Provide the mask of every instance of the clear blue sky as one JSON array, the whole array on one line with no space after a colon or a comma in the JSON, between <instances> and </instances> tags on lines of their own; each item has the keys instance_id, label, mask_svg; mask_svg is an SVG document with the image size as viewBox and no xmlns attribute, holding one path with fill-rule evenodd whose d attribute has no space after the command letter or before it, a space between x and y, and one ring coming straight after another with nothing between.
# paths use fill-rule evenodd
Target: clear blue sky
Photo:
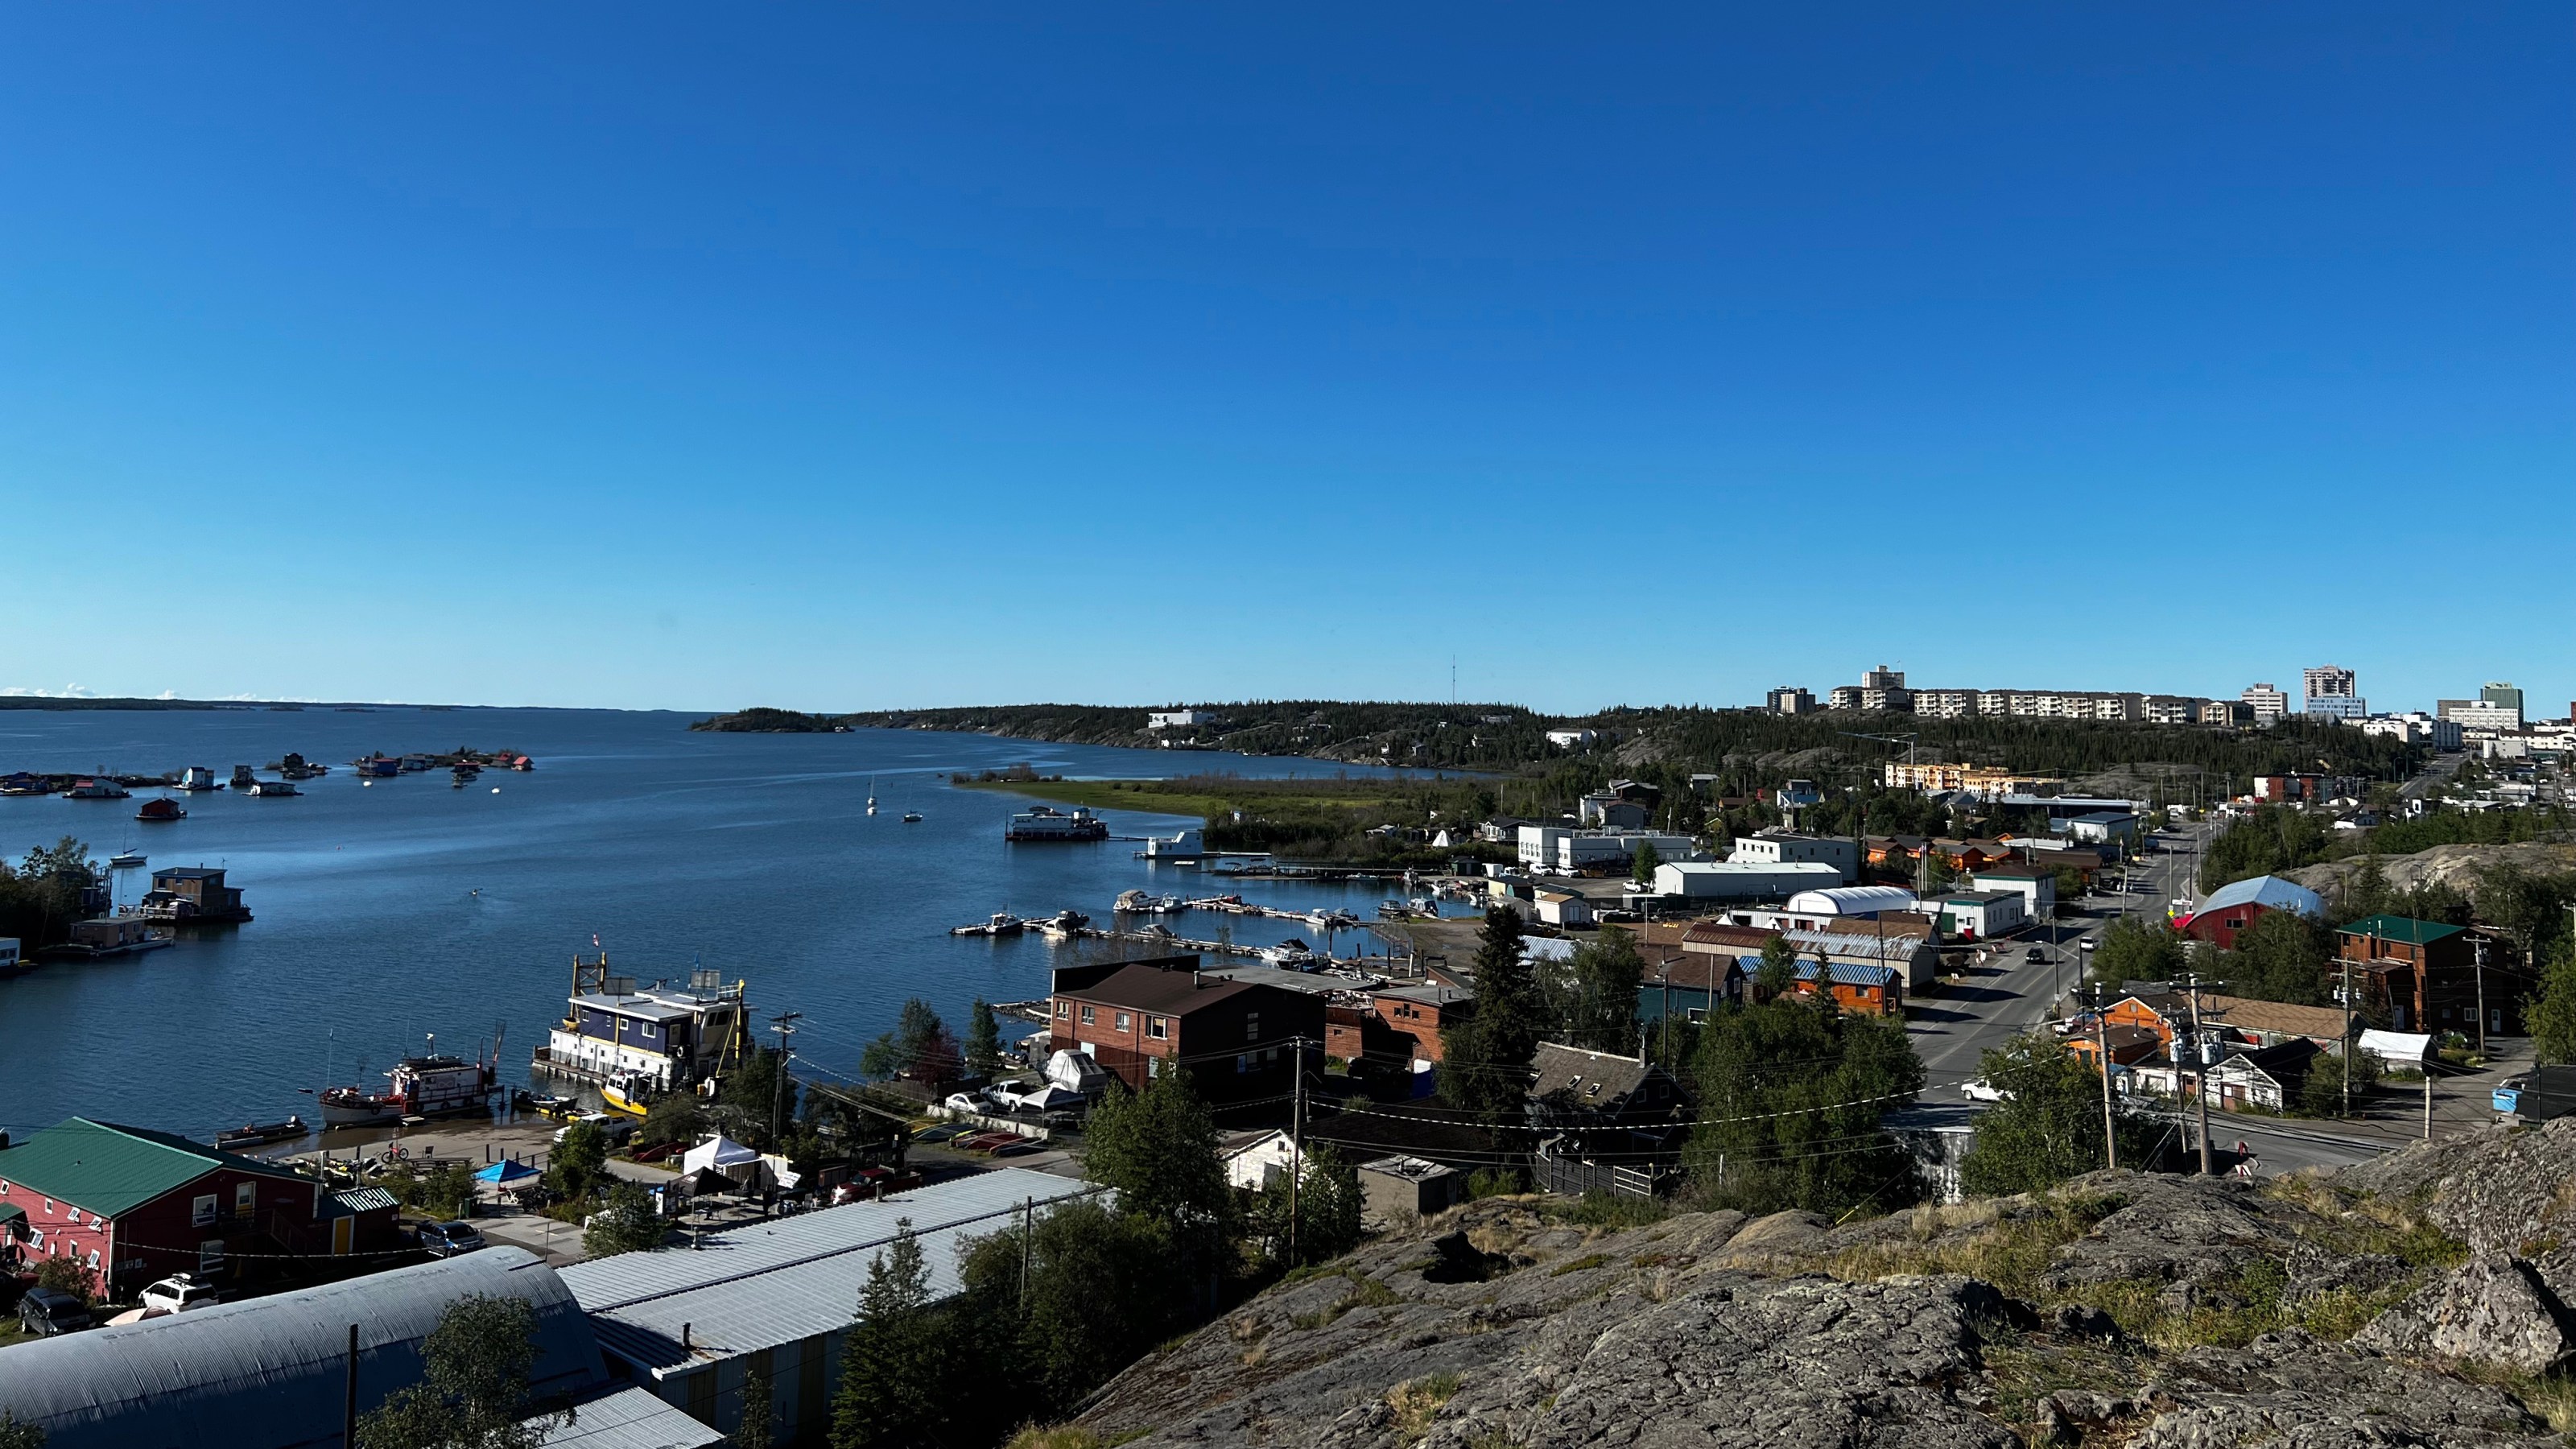
<instances>
[{"instance_id":1,"label":"clear blue sky","mask_svg":"<svg viewBox=\"0 0 2576 1449\"><path fill-rule=\"evenodd\" d=\"M1442 698L1450 688L1557 709L1672 700L1740 704L1778 681L1828 687L1883 659L1930 683L2233 691L2328 659L2356 667L2374 701L2420 705L2507 677L2552 714L2576 691L2567 544L2576 515L2576 39L2564 5L1459 7L663 6L19 6L0 50L0 688L695 708L1315 696Z\"/></svg>"}]
</instances>

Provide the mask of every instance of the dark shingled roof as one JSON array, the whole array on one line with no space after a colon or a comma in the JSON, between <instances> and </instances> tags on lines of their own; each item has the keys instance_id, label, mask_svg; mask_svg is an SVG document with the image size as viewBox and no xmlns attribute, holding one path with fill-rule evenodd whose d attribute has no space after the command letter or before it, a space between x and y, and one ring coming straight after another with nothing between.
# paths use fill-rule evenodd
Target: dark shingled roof
<instances>
[{"instance_id":1,"label":"dark shingled roof","mask_svg":"<svg viewBox=\"0 0 2576 1449\"><path fill-rule=\"evenodd\" d=\"M1150 964L1131 964L1085 987L1060 989L1057 994L1073 999L1158 1014L1181 1015L1245 992L1280 988L1228 980L1216 975Z\"/></svg>"}]
</instances>

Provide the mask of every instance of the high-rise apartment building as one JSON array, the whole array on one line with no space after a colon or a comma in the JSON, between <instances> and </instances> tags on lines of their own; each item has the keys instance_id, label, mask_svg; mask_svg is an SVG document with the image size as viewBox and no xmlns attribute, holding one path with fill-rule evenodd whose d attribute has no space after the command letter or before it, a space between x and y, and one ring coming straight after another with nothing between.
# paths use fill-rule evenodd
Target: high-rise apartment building
<instances>
[{"instance_id":1,"label":"high-rise apartment building","mask_svg":"<svg viewBox=\"0 0 2576 1449\"><path fill-rule=\"evenodd\" d=\"M1816 712L1818 705L1816 698L1809 690L1802 687L1783 686L1772 689L1766 696L1766 708L1775 714L1792 715Z\"/></svg>"},{"instance_id":2,"label":"high-rise apartment building","mask_svg":"<svg viewBox=\"0 0 2576 1449\"><path fill-rule=\"evenodd\" d=\"M2304 713L2310 716L2343 719L2360 719L2368 716L2367 702L2357 694L2357 678L2354 671L2337 665L2328 664L2303 670Z\"/></svg>"}]
</instances>

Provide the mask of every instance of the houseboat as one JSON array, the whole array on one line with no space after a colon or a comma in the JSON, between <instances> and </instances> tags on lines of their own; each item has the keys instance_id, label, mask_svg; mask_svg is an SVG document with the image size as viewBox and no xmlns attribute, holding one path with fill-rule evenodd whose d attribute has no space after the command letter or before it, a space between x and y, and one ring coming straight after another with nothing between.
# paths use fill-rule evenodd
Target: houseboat
<instances>
[{"instance_id":1,"label":"houseboat","mask_svg":"<svg viewBox=\"0 0 2576 1449\"><path fill-rule=\"evenodd\" d=\"M246 791L248 795L265 798L292 796L301 794L295 784L282 779L273 781L254 781Z\"/></svg>"},{"instance_id":2,"label":"houseboat","mask_svg":"<svg viewBox=\"0 0 2576 1449\"><path fill-rule=\"evenodd\" d=\"M289 752L271 767L284 778L291 781L300 781L318 778L327 774L329 767L311 762L298 753Z\"/></svg>"},{"instance_id":3,"label":"houseboat","mask_svg":"<svg viewBox=\"0 0 2576 1449\"><path fill-rule=\"evenodd\" d=\"M353 768L362 779L391 778L401 773L402 763L400 759L379 754L359 759L353 762Z\"/></svg>"},{"instance_id":4,"label":"houseboat","mask_svg":"<svg viewBox=\"0 0 2576 1449\"><path fill-rule=\"evenodd\" d=\"M71 960L101 960L144 953L174 944L174 934L166 929L157 929L147 917L133 915L98 917L73 923L68 941L46 949L48 958Z\"/></svg>"},{"instance_id":5,"label":"houseboat","mask_svg":"<svg viewBox=\"0 0 2576 1449\"><path fill-rule=\"evenodd\" d=\"M229 782L231 788L237 791L248 790L255 782L255 777L251 766L244 764L238 764L233 767Z\"/></svg>"},{"instance_id":6,"label":"houseboat","mask_svg":"<svg viewBox=\"0 0 2576 1449\"><path fill-rule=\"evenodd\" d=\"M80 778L70 789L63 792L63 797L71 799L126 799L130 793L112 779L104 777L90 778Z\"/></svg>"},{"instance_id":7,"label":"houseboat","mask_svg":"<svg viewBox=\"0 0 2576 1449\"><path fill-rule=\"evenodd\" d=\"M185 818L187 811L171 798L161 797L147 801L137 811L136 820L146 822L173 822Z\"/></svg>"},{"instance_id":8,"label":"houseboat","mask_svg":"<svg viewBox=\"0 0 2576 1449\"><path fill-rule=\"evenodd\" d=\"M470 1061L436 1051L434 1034L428 1038L428 1048L422 1055L405 1058L385 1074L388 1086L378 1093L355 1086L332 1087L318 1094L324 1127L385 1125L406 1119L467 1115L488 1111L497 1086L500 1033L497 1029L490 1053Z\"/></svg>"},{"instance_id":9,"label":"houseboat","mask_svg":"<svg viewBox=\"0 0 2576 1449\"><path fill-rule=\"evenodd\" d=\"M20 974L32 968L33 961L22 958L20 938L0 937L0 979Z\"/></svg>"},{"instance_id":10,"label":"houseboat","mask_svg":"<svg viewBox=\"0 0 2576 1449\"><path fill-rule=\"evenodd\" d=\"M176 788L189 792L205 792L219 790L225 787L209 766L189 766L184 769Z\"/></svg>"},{"instance_id":11,"label":"houseboat","mask_svg":"<svg viewBox=\"0 0 2576 1449\"><path fill-rule=\"evenodd\" d=\"M532 1072L592 1085L614 1109L640 1115L653 1100L682 1091L705 1091L742 1060L751 1043L751 1024L742 982L725 983L717 970L693 970L684 988L657 982L640 990L632 977L611 975L605 951L593 957L576 956L566 1015L534 1054Z\"/></svg>"},{"instance_id":12,"label":"houseboat","mask_svg":"<svg viewBox=\"0 0 2576 1449\"><path fill-rule=\"evenodd\" d=\"M242 891L226 885L224 868L187 867L154 871L152 889L143 896L136 909L143 918L165 922L204 923L250 921L251 914L242 902Z\"/></svg>"},{"instance_id":13,"label":"houseboat","mask_svg":"<svg viewBox=\"0 0 2576 1449\"><path fill-rule=\"evenodd\" d=\"M1048 806L1040 805L1031 810L1010 816L1004 838L1011 842L1088 842L1106 840L1109 833L1107 824L1086 808L1078 807L1069 813L1060 812Z\"/></svg>"}]
</instances>

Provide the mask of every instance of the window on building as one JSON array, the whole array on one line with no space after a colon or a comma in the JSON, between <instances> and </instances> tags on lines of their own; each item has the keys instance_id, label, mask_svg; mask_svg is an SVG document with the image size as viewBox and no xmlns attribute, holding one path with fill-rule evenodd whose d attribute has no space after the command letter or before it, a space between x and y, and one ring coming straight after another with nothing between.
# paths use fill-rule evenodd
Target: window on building
<instances>
[{"instance_id":1,"label":"window on building","mask_svg":"<svg viewBox=\"0 0 2576 1449\"><path fill-rule=\"evenodd\" d=\"M253 1211L255 1204L255 1183L246 1181L236 1184L234 1206L236 1213L247 1214Z\"/></svg>"},{"instance_id":2,"label":"window on building","mask_svg":"<svg viewBox=\"0 0 2576 1449\"><path fill-rule=\"evenodd\" d=\"M1085 1005L1080 1008L1080 1020L1083 1025L1096 1024L1096 1014L1093 1006Z\"/></svg>"},{"instance_id":3,"label":"window on building","mask_svg":"<svg viewBox=\"0 0 2576 1449\"><path fill-rule=\"evenodd\" d=\"M1054 1014L1057 1019L1065 1019L1069 1013L1069 1003L1060 999L1054 1003Z\"/></svg>"},{"instance_id":4,"label":"window on building","mask_svg":"<svg viewBox=\"0 0 2576 1449\"><path fill-rule=\"evenodd\" d=\"M221 1269L225 1260L225 1245L222 1239L208 1239L199 1243L199 1272L213 1272Z\"/></svg>"},{"instance_id":5,"label":"window on building","mask_svg":"<svg viewBox=\"0 0 2576 1449\"><path fill-rule=\"evenodd\" d=\"M1169 1035L1169 1026L1168 1019L1160 1017L1147 1017L1147 1036L1152 1039L1167 1039Z\"/></svg>"},{"instance_id":6,"label":"window on building","mask_svg":"<svg viewBox=\"0 0 2576 1449\"><path fill-rule=\"evenodd\" d=\"M209 1226L216 1220L218 1209L218 1199L215 1195L210 1194L195 1197L193 1201L191 1222L193 1226Z\"/></svg>"},{"instance_id":7,"label":"window on building","mask_svg":"<svg viewBox=\"0 0 2576 1449\"><path fill-rule=\"evenodd\" d=\"M1256 1041L1260 1039L1259 1016L1258 1011L1251 1011L1246 1014L1245 1020L1247 1041Z\"/></svg>"},{"instance_id":8,"label":"window on building","mask_svg":"<svg viewBox=\"0 0 2576 1449\"><path fill-rule=\"evenodd\" d=\"M1132 1019L1130 1013L1123 1011L1114 1013L1114 1029L1122 1033L1132 1030Z\"/></svg>"}]
</instances>

